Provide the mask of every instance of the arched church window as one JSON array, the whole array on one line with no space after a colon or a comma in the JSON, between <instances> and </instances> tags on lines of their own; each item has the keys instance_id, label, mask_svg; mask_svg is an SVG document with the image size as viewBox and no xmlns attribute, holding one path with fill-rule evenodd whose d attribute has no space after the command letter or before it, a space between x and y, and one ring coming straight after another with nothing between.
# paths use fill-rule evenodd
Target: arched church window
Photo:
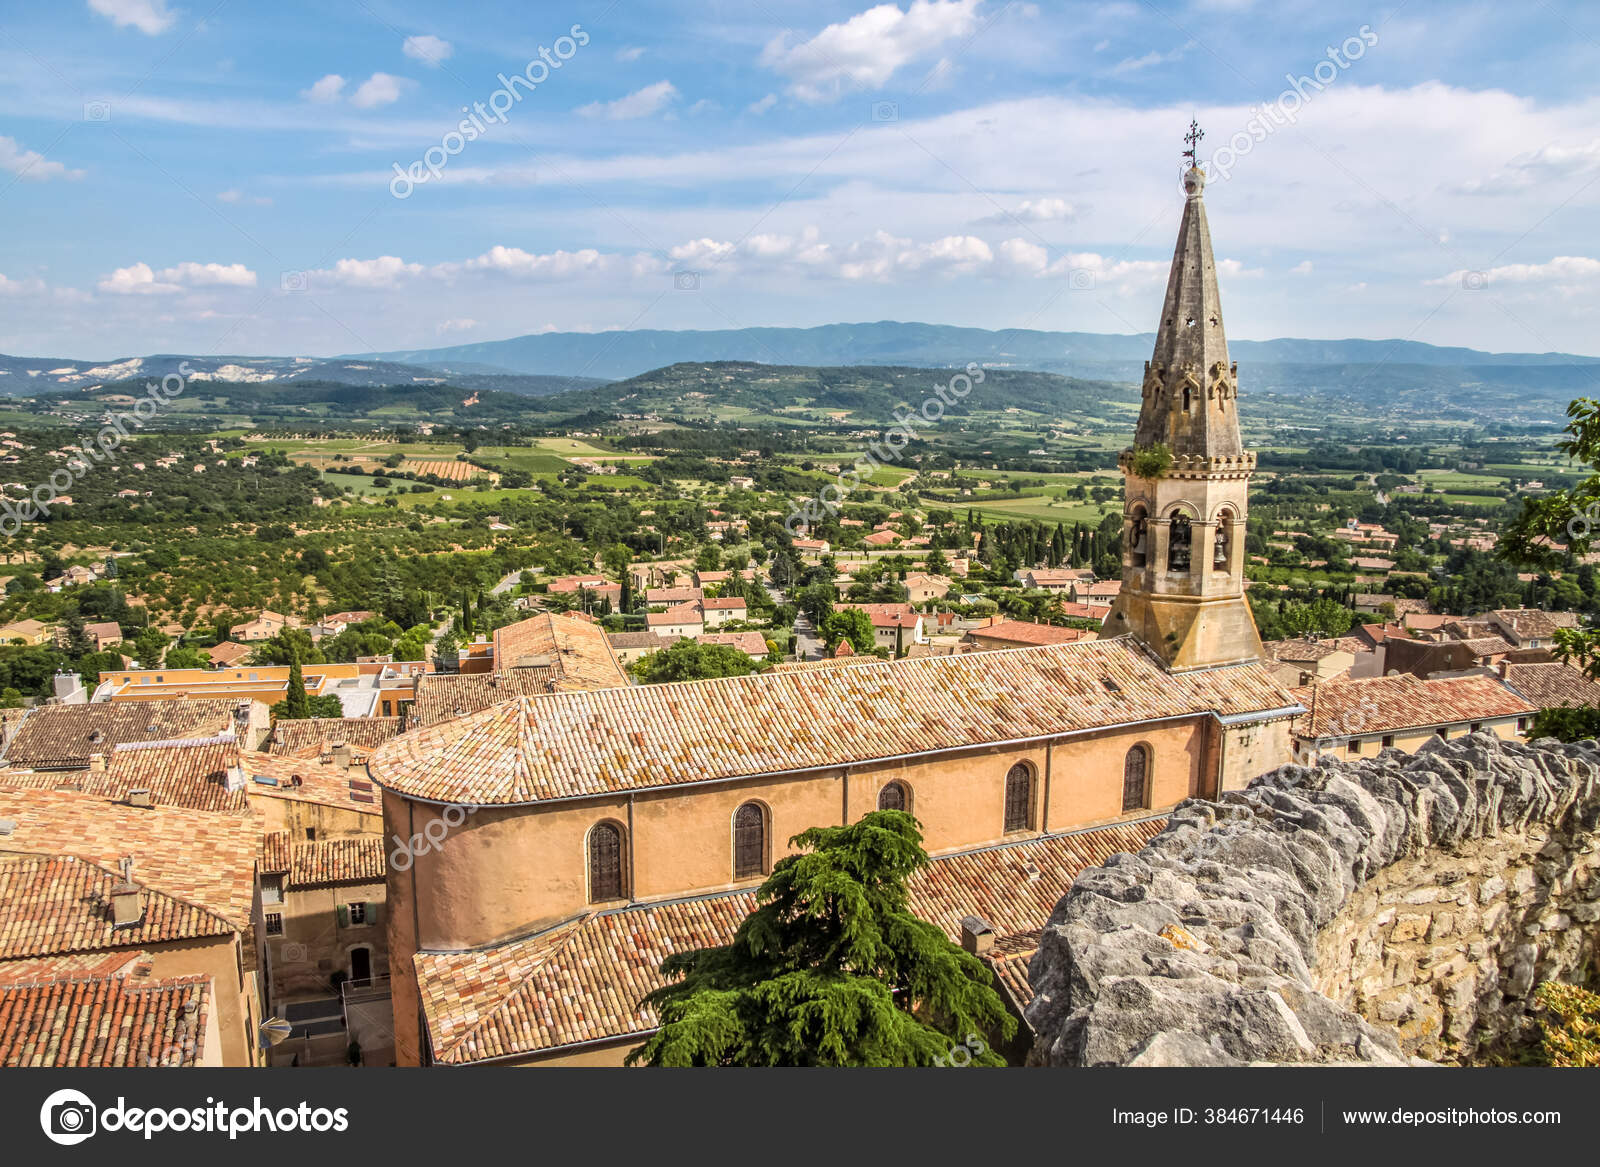
<instances>
[{"instance_id":1,"label":"arched church window","mask_svg":"<svg viewBox=\"0 0 1600 1167\"><path fill-rule=\"evenodd\" d=\"M619 827L609 823L601 823L591 830L589 840L590 902L600 902L623 898L622 836Z\"/></svg>"},{"instance_id":2,"label":"arched church window","mask_svg":"<svg viewBox=\"0 0 1600 1167\"><path fill-rule=\"evenodd\" d=\"M1167 570L1174 572L1188 572L1190 568L1192 537L1191 521L1187 516L1180 514L1172 518L1169 529Z\"/></svg>"},{"instance_id":3,"label":"arched church window","mask_svg":"<svg viewBox=\"0 0 1600 1167\"><path fill-rule=\"evenodd\" d=\"M1124 813L1146 808L1148 804L1148 768L1149 757L1147 749L1142 745L1136 745L1129 750L1125 758L1122 808Z\"/></svg>"},{"instance_id":4,"label":"arched church window","mask_svg":"<svg viewBox=\"0 0 1600 1167\"><path fill-rule=\"evenodd\" d=\"M908 802L906 787L898 781L891 781L881 789L878 800L878 810L906 811Z\"/></svg>"},{"instance_id":5,"label":"arched church window","mask_svg":"<svg viewBox=\"0 0 1600 1167\"><path fill-rule=\"evenodd\" d=\"M742 879L764 874L766 859L766 830L765 815L759 804L747 803L738 808L734 817L734 879Z\"/></svg>"},{"instance_id":6,"label":"arched church window","mask_svg":"<svg viewBox=\"0 0 1600 1167\"><path fill-rule=\"evenodd\" d=\"M1008 832L1023 831L1032 829L1032 769L1025 763L1016 763L1007 774L1005 793L1004 830Z\"/></svg>"},{"instance_id":7,"label":"arched church window","mask_svg":"<svg viewBox=\"0 0 1600 1167\"><path fill-rule=\"evenodd\" d=\"M1183 408L1184 412L1189 412L1191 408L1191 388L1185 387L1183 393Z\"/></svg>"}]
</instances>

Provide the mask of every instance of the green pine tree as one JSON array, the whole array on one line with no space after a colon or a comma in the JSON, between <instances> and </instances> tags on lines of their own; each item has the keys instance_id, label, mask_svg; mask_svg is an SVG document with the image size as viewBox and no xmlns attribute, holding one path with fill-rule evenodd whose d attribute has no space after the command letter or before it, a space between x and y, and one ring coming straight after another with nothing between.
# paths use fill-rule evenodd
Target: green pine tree
<instances>
[{"instance_id":1,"label":"green pine tree","mask_svg":"<svg viewBox=\"0 0 1600 1167\"><path fill-rule=\"evenodd\" d=\"M917 820L900 811L876 811L850 826L811 828L790 841L804 852L781 859L757 893L758 904L727 946L674 953L661 963L662 974L679 979L644 998L659 1013L660 1029L628 1058L630 1064L673 1066L931 1066L974 1033L985 1040L975 1064L1003 1065L990 1036L1011 1037L1017 1024L1003 1006L987 966L910 911L907 880L928 861Z\"/></svg>"}]
</instances>

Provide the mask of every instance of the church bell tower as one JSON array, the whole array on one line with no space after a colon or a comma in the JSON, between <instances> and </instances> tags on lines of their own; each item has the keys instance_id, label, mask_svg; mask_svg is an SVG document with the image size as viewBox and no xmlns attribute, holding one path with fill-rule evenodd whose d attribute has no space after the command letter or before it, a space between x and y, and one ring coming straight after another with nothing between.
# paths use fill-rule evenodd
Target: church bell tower
<instances>
[{"instance_id":1,"label":"church bell tower","mask_svg":"<svg viewBox=\"0 0 1600 1167\"><path fill-rule=\"evenodd\" d=\"M1242 587L1248 486L1257 459L1244 449L1237 416L1237 367L1229 358L1203 195L1205 178L1195 159L1201 131L1191 122L1183 181L1186 198L1152 357L1145 365L1141 408L1133 446L1119 456L1125 487L1122 590L1101 631L1103 637L1133 634L1175 671L1261 658L1262 644Z\"/></svg>"}]
</instances>

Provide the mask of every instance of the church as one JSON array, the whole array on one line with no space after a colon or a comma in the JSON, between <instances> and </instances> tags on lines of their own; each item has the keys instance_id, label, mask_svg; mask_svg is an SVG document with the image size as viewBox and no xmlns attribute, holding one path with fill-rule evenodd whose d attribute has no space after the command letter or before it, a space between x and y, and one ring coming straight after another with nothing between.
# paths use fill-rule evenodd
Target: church
<instances>
[{"instance_id":1,"label":"church","mask_svg":"<svg viewBox=\"0 0 1600 1167\"><path fill-rule=\"evenodd\" d=\"M656 967L672 951L725 943L754 905L754 892L802 829L851 822L876 809L905 809L921 822L933 862L912 880L913 907L991 965L1007 1004L1019 1014L1029 1000L1027 965L1049 913L1079 870L1143 845L1179 801L1236 788L1289 758L1290 721L1304 710L1261 663L1261 643L1243 591L1243 537L1254 457L1241 446L1236 366L1229 360L1199 169L1189 166L1179 232L1133 444L1119 459L1125 482L1123 587L1098 640L648 686L606 683L607 668L566 668L574 683L557 692L506 684L507 699L393 738L369 757L369 773L382 791L385 836L405 853L390 857L386 898L399 1065L619 1065L656 1025L638 1001L661 981Z\"/></svg>"}]
</instances>

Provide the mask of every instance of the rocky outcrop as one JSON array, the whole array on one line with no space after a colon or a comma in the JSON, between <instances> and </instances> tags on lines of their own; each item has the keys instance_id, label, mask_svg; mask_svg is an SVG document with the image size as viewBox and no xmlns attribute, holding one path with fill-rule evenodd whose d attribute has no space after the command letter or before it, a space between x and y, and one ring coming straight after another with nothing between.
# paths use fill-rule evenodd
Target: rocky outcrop
<instances>
[{"instance_id":1,"label":"rocky outcrop","mask_svg":"<svg viewBox=\"0 0 1600 1167\"><path fill-rule=\"evenodd\" d=\"M1595 829L1600 817L1600 746L1511 742L1484 731L1452 742L1436 739L1413 756L1389 749L1375 758L1282 767L1215 801L1185 801L1143 850L1081 873L1048 922L1029 973L1036 994L1026 1014L1037 1039L1030 1060L1051 1065L1214 1065L1311 1062L1400 1063L1459 1055L1523 1023L1527 995L1539 981L1587 977L1595 961L1595 920L1600 917L1600 866Z\"/></svg>"}]
</instances>

